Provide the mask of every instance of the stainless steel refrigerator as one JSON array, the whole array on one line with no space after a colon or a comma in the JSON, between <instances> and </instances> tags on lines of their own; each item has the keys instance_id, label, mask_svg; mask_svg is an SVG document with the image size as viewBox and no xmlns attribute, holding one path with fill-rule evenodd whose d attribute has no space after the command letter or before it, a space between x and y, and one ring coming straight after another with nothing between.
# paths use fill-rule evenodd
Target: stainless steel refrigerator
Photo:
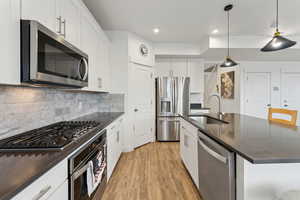
<instances>
[{"instance_id":1,"label":"stainless steel refrigerator","mask_svg":"<svg viewBox=\"0 0 300 200\"><path fill-rule=\"evenodd\" d=\"M190 78L186 77L161 77L156 79L156 135L157 141L180 141L180 124L179 115L184 115L189 114L189 107L190 85Z\"/></svg>"}]
</instances>

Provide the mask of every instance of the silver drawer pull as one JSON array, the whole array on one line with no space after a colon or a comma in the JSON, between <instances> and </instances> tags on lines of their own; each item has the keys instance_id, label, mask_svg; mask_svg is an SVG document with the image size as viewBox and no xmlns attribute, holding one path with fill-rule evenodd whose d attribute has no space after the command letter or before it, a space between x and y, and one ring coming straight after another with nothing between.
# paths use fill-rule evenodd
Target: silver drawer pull
<instances>
[{"instance_id":1,"label":"silver drawer pull","mask_svg":"<svg viewBox=\"0 0 300 200\"><path fill-rule=\"evenodd\" d=\"M31 199L33 200L39 200L53 187L50 186L48 186L46 187L39 192L36 196Z\"/></svg>"},{"instance_id":2,"label":"silver drawer pull","mask_svg":"<svg viewBox=\"0 0 300 200\"><path fill-rule=\"evenodd\" d=\"M218 160L226 164L227 164L227 158L219 154L211 149L202 142L200 138L199 140L198 140L200 144L203 148L205 151Z\"/></svg>"}]
</instances>

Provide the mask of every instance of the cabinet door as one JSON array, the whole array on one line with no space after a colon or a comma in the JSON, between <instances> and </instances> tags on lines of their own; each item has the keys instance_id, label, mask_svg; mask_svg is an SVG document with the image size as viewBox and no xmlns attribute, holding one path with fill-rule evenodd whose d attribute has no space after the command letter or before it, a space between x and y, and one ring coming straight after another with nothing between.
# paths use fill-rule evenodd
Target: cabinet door
<instances>
[{"instance_id":1,"label":"cabinet door","mask_svg":"<svg viewBox=\"0 0 300 200\"><path fill-rule=\"evenodd\" d=\"M81 20L81 35L80 33L81 39L80 38L81 44L81 48L84 52L88 54L89 62L89 68L88 87L84 89L87 89L85 90L97 91L97 84L96 80L97 74L96 68L97 70L97 53L96 55L97 49L97 43L96 32L93 27L90 23L88 17L84 15L82 15Z\"/></svg>"},{"instance_id":2,"label":"cabinet door","mask_svg":"<svg viewBox=\"0 0 300 200\"><path fill-rule=\"evenodd\" d=\"M117 132L116 123L112 123L107 129L107 163L108 179L110 178L112 174L116 164L118 155L118 151L117 136Z\"/></svg>"},{"instance_id":3,"label":"cabinet door","mask_svg":"<svg viewBox=\"0 0 300 200\"><path fill-rule=\"evenodd\" d=\"M109 92L110 82L110 75L109 56L109 43L105 41L101 40L100 36L102 35L98 34L97 35L97 41L94 41L97 43L96 60L97 58L96 77L96 86L98 91L105 92Z\"/></svg>"},{"instance_id":4,"label":"cabinet door","mask_svg":"<svg viewBox=\"0 0 300 200\"><path fill-rule=\"evenodd\" d=\"M80 47L80 23L77 22L80 22L80 9L78 5L73 1L75 0L58 0L59 7L58 5L57 8L58 9L60 14L58 15L62 17L62 33L67 41L74 45L75 46Z\"/></svg>"},{"instance_id":5,"label":"cabinet door","mask_svg":"<svg viewBox=\"0 0 300 200\"><path fill-rule=\"evenodd\" d=\"M22 19L33 20L39 21L42 24L50 29L55 32L57 31L56 28L58 23L56 15L56 1L54 0L22 0L21 3L21 7L22 7L21 11L21 15Z\"/></svg>"},{"instance_id":6,"label":"cabinet door","mask_svg":"<svg viewBox=\"0 0 300 200\"><path fill-rule=\"evenodd\" d=\"M204 89L204 67L203 62L199 60L195 60L191 59L188 63L188 75L190 78L190 91L193 93L202 93L203 95Z\"/></svg>"},{"instance_id":7,"label":"cabinet door","mask_svg":"<svg viewBox=\"0 0 300 200\"><path fill-rule=\"evenodd\" d=\"M20 4L19 0L0 0L0 18L1 16L0 24L2 28L0 34L0 42L2 47L0 49L1 60L1 64L0 69L1 69L0 78L0 84L20 84L20 16L19 12L20 8Z\"/></svg>"},{"instance_id":8,"label":"cabinet door","mask_svg":"<svg viewBox=\"0 0 300 200\"><path fill-rule=\"evenodd\" d=\"M170 71L171 76L179 77L183 77L188 76L187 72L188 70L187 59L183 58L184 59L178 58L173 58L171 61L171 73Z\"/></svg>"},{"instance_id":9,"label":"cabinet door","mask_svg":"<svg viewBox=\"0 0 300 200\"><path fill-rule=\"evenodd\" d=\"M68 194L69 194L68 191L68 180L66 180L54 193L46 200L57 200L62 199L60 200L65 200L69 199Z\"/></svg>"},{"instance_id":10,"label":"cabinet door","mask_svg":"<svg viewBox=\"0 0 300 200\"><path fill-rule=\"evenodd\" d=\"M171 62L169 58L160 58L156 59L155 65L155 69L156 77L166 77L170 76L171 64Z\"/></svg>"}]
</instances>

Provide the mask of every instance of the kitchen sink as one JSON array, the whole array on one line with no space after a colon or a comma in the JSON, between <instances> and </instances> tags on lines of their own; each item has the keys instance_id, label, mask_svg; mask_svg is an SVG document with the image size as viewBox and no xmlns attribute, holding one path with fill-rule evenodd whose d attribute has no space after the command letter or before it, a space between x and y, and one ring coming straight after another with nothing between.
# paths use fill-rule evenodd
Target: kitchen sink
<instances>
[{"instance_id":1,"label":"kitchen sink","mask_svg":"<svg viewBox=\"0 0 300 200\"><path fill-rule=\"evenodd\" d=\"M228 124L228 122L222 120L211 118L213 117L203 116L194 116L189 118L192 119L198 122L208 124L220 124L220 125L224 124Z\"/></svg>"}]
</instances>

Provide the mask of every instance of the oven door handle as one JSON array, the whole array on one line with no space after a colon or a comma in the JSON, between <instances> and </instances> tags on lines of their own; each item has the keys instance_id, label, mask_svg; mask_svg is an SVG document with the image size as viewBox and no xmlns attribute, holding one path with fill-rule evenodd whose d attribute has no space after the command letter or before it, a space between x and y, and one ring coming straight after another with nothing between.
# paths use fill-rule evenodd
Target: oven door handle
<instances>
[{"instance_id":1,"label":"oven door handle","mask_svg":"<svg viewBox=\"0 0 300 200\"><path fill-rule=\"evenodd\" d=\"M72 178L73 176L74 180L81 176L84 172L86 172L89 167L89 163L88 163L81 168L73 173Z\"/></svg>"}]
</instances>

